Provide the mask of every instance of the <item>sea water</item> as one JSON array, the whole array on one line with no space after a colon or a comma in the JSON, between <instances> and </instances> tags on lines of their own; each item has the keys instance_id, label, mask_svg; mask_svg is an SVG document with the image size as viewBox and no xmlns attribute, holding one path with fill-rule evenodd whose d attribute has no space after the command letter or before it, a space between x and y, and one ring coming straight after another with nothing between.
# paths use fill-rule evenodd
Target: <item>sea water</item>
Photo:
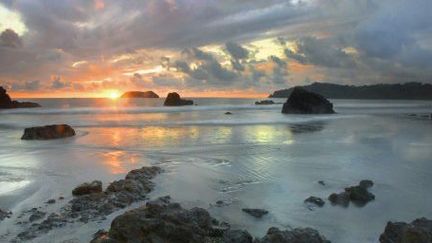
<instances>
[{"instance_id":1,"label":"sea water","mask_svg":"<svg viewBox=\"0 0 432 243\"><path fill-rule=\"evenodd\" d=\"M179 107L162 107L163 99L112 100L108 99L43 99L31 100L41 104L43 108L4 110L0 111L0 208L13 211L12 217L0 223L0 241L9 241L28 225L18 225L20 212L39 206L42 211L55 212L72 198L71 191L76 185L86 181L101 180L105 186L114 180L123 178L128 171L144 166L155 165L162 167L165 171L155 179L156 189L150 194L151 198L168 195L188 209L196 206L206 208L214 218L231 223L233 228L248 229L254 236L262 237L271 226L287 229L299 227L315 228L334 243L377 242L388 221L409 221L421 217L432 217L432 121L426 116L432 112L432 102L426 101L333 100L337 115L281 115L281 104L258 106L250 99L196 99L195 106ZM377 198L363 207L350 206L346 208L330 205L328 200L323 208L310 207L303 202L308 196L317 196L326 199L332 192L341 192L347 186L356 185L361 179L371 179L376 183L370 190ZM88 242L96 231L102 228L108 229L111 221L120 211L99 222L77 223L55 230L34 240L34 242L61 242L67 240L78 242ZM24 141L20 139L25 127L62 123L72 125L78 134L72 138L47 141ZM246 208L264 208L270 213L259 220L240 211ZM66 197L47 207L46 201L61 196ZM224 201L223 207L215 206L218 200ZM324 186L317 181L325 181ZM130 207L143 205L138 203Z\"/></svg>"}]
</instances>

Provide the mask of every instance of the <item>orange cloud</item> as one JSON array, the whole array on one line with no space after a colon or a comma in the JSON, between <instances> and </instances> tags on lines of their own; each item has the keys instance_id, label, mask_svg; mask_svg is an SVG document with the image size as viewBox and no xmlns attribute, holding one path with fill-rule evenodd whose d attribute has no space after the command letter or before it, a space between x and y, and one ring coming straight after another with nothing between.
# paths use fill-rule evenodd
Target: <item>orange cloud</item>
<instances>
[{"instance_id":1,"label":"orange cloud","mask_svg":"<svg viewBox=\"0 0 432 243\"><path fill-rule=\"evenodd\" d=\"M104 0L94 0L94 8L97 10L101 10L105 8L105 4Z\"/></svg>"}]
</instances>

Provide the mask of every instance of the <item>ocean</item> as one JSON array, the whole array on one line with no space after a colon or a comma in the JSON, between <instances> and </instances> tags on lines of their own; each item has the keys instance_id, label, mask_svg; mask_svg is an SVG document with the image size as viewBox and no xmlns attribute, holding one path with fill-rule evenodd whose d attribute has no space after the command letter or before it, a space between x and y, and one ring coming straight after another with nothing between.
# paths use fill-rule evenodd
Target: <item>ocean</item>
<instances>
[{"instance_id":1,"label":"ocean","mask_svg":"<svg viewBox=\"0 0 432 243\"><path fill-rule=\"evenodd\" d=\"M427 116L432 113L432 101L374 100L333 100L337 115L281 115L281 104L256 106L253 99L193 98L197 105L184 107L162 107L163 99L133 99L129 100L93 99L36 99L28 100L42 104L42 108L5 110L0 110L0 208L13 211L12 217L0 223L0 241L9 241L27 225L17 225L19 213L37 206L48 212L54 212L72 198L71 189L85 181L101 180L104 185L121 178L129 171L147 165L158 165L165 171L155 179L156 189L150 194L151 198L168 195L187 208L198 206L206 209L217 219L228 222L235 228L245 228L255 236L262 237L270 226L284 228L313 227L334 243L377 242L388 221L409 221L421 217L432 217L432 196L430 188L432 184L432 121ZM323 208L310 208L302 202L311 195L326 199L332 192L341 192L347 186L355 185L362 179L372 179L375 184L370 190L377 198L363 207L351 205L347 208L331 205L327 200ZM121 210L102 221L72 224L55 230L34 240L34 242L88 242L97 230L109 227L112 218L121 213ZM20 141L25 127L66 123L75 128L77 134L74 138L46 141ZM245 207L267 209L270 213L259 220L240 211ZM53 205L44 204L48 199L65 197ZM223 207L215 206L218 200L224 201ZM273 99L280 103L284 99ZM138 202L130 207L142 205ZM317 181L325 181L324 186Z\"/></svg>"}]
</instances>

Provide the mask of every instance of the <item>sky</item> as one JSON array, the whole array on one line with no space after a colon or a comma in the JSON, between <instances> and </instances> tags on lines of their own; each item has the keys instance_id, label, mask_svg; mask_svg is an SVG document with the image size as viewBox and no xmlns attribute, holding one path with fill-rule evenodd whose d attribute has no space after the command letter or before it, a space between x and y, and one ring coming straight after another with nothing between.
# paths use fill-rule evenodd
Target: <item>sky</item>
<instances>
[{"instance_id":1,"label":"sky","mask_svg":"<svg viewBox=\"0 0 432 243\"><path fill-rule=\"evenodd\" d=\"M206 0L0 0L0 86L5 86L14 97L105 97L131 90L152 90L163 96L170 91L178 91L184 96L207 97L254 97L263 96L278 89L318 82L358 85L385 83L417 82L432 83L432 0Z\"/></svg>"}]
</instances>

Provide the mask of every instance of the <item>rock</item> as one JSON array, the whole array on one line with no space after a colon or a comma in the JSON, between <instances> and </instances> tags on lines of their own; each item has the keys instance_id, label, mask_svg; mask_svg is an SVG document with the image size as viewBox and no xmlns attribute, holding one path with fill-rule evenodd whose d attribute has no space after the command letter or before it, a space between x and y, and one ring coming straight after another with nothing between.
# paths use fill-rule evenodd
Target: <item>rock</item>
<instances>
[{"instance_id":1,"label":"rock","mask_svg":"<svg viewBox=\"0 0 432 243\"><path fill-rule=\"evenodd\" d=\"M300 87L295 87L290 96L284 104L282 109L282 113L287 114L331 114L335 113L333 109L333 104L329 102L326 98L318 94L310 92Z\"/></svg>"},{"instance_id":2,"label":"rock","mask_svg":"<svg viewBox=\"0 0 432 243\"><path fill-rule=\"evenodd\" d=\"M228 115L232 115L232 113L230 112L226 112L223 114Z\"/></svg>"},{"instance_id":3,"label":"rock","mask_svg":"<svg viewBox=\"0 0 432 243\"><path fill-rule=\"evenodd\" d=\"M366 189L370 188L374 185L373 181L369 180L362 180L361 182L360 180L359 186L364 188Z\"/></svg>"},{"instance_id":4,"label":"rock","mask_svg":"<svg viewBox=\"0 0 432 243\"><path fill-rule=\"evenodd\" d=\"M328 198L332 205L339 205L345 207L347 207L348 206L350 201L350 197L348 193L344 192L338 194L336 193L332 193Z\"/></svg>"},{"instance_id":5,"label":"rock","mask_svg":"<svg viewBox=\"0 0 432 243\"><path fill-rule=\"evenodd\" d=\"M263 209L255 209L247 208L243 208L242 211L254 217L259 218L260 218L265 215L268 214L268 211Z\"/></svg>"},{"instance_id":6,"label":"rock","mask_svg":"<svg viewBox=\"0 0 432 243\"><path fill-rule=\"evenodd\" d=\"M7 93L7 92L4 88L0 86L0 109L4 109L23 108L31 108L40 107L40 105L36 103L28 102L23 102L13 101Z\"/></svg>"},{"instance_id":7,"label":"rock","mask_svg":"<svg viewBox=\"0 0 432 243\"><path fill-rule=\"evenodd\" d=\"M9 218L12 214L11 212L5 211L1 209L0 210L0 221L4 220L5 218Z\"/></svg>"},{"instance_id":8,"label":"rock","mask_svg":"<svg viewBox=\"0 0 432 243\"><path fill-rule=\"evenodd\" d=\"M317 182L319 183L319 184L323 186L325 186L326 185L324 181L321 180Z\"/></svg>"},{"instance_id":9,"label":"rock","mask_svg":"<svg viewBox=\"0 0 432 243\"><path fill-rule=\"evenodd\" d=\"M385 230L380 236L379 241L382 243L432 243L432 221L425 218L420 218L415 220L409 224L402 222L388 222L385 228Z\"/></svg>"},{"instance_id":10,"label":"rock","mask_svg":"<svg viewBox=\"0 0 432 243\"><path fill-rule=\"evenodd\" d=\"M251 243L253 242L253 238L248 231L242 230L229 230L225 232L223 236L223 242L226 243Z\"/></svg>"},{"instance_id":11,"label":"rock","mask_svg":"<svg viewBox=\"0 0 432 243\"><path fill-rule=\"evenodd\" d=\"M164 106L178 106L193 105L193 101L191 100L187 100L181 99L180 95L179 94L174 92L175 93L169 93L166 99L165 98Z\"/></svg>"},{"instance_id":12,"label":"rock","mask_svg":"<svg viewBox=\"0 0 432 243\"><path fill-rule=\"evenodd\" d=\"M320 207L323 207L325 205L325 201L318 197L317 197L312 196L304 200L305 204L306 203L314 204Z\"/></svg>"},{"instance_id":13,"label":"rock","mask_svg":"<svg viewBox=\"0 0 432 243\"><path fill-rule=\"evenodd\" d=\"M22 137L20 138L23 140L43 140L56 139L70 137L75 136L75 132L73 128L68 125L64 124L60 124L62 125L51 125L39 127L36 127L26 128Z\"/></svg>"},{"instance_id":14,"label":"rock","mask_svg":"<svg viewBox=\"0 0 432 243\"><path fill-rule=\"evenodd\" d=\"M74 189L73 188L72 194L75 196L80 196L89 194L94 193L98 193L102 192L102 182L96 180L90 183L84 183L78 186Z\"/></svg>"},{"instance_id":15,"label":"rock","mask_svg":"<svg viewBox=\"0 0 432 243\"><path fill-rule=\"evenodd\" d=\"M260 101L256 101L255 104L256 105L271 105L275 104L275 102L271 100L264 100Z\"/></svg>"},{"instance_id":16,"label":"rock","mask_svg":"<svg viewBox=\"0 0 432 243\"><path fill-rule=\"evenodd\" d=\"M56 200L55 199L51 199L46 202L48 204L52 204L56 203Z\"/></svg>"},{"instance_id":17,"label":"rock","mask_svg":"<svg viewBox=\"0 0 432 243\"><path fill-rule=\"evenodd\" d=\"M184 209L177 203L171 203L169 197L164 197L147 203L146 206L131 210L115 218L112 223L109 231L108 238L112 242L165 242L194 243L205 242L210 237L213 227L218 225L216 220L213 219L206 210L199 208L193 208L189 210Z\"/></svg>"},{"instance_id":18,"label":"rock","mask_svg":"<svg viewBox=\"0 0 432 243\"><path fill-rule=\"evenodd\" d=\"M292 230L288 230L282 231L277 228L273 227L268 230L266 236L256 242L263 243L331 243L325 237L320 235L318 231L310 228L297 228Z\"/></svg>"},{"instance_id":19,"label":"rock","mask_svg":"<svg viewBox=\"0 0 432 243\"><path fill-rule=\"evenodd\" d=\"M78 194L85 193L90 193L75 197L60 209L60 213L51 215L40 223L35 223L29 228L19 234L17 241L29 240L46 233L57 227L62 227L69 223L77 222L77 221L85 223L95 219L103 220L108 215L119 209L124 208L136 202L146 199L148 193L154 188L154 184L150 180L162 171L159 167L142 167L142 168L130 171L125 177L125 179L111 183L105 191L102 191L102 183L98 181L89 183L79 190ZM106 243L113 241L97 241ZM35 208L32 212L36 212L38 210Z\"/></svg>"},{"instance_id":20,"label":"rock","mask_svg":"<svg viewBox=\"0 0 432 243\"><path fill-rule=\"evenodd\" d=\"M369 192L368 189L373 186L373 182L370 180L363 180L359 183L360 184L356 186L346 187L344 192L338 194L336 193L331 194L328 198L334 206L335 205L348 206L350 201L357 205L358 206L363 206L367 204L369 202L375 199L375 195Z\"/></svg>"},{"instance_id":21,"label":"rock","mask_svg":"<svg viewBox=\"0 0 432 243\"><path fill-rule=\"evenodd\" d=\"M122 95L121 98L159 98L159 97L155 92L151 91L147 91L143 92L139 91L129 91L131 92L127 92Z\"/></svg>"},{"instance_id":22,"label":"rock","mask_svg":"<svg viewBox=\"0 0 432 243\"><path fill-rule=\"evenodd\" d=\"M29 221L32 222L39 220L45 217L46 213L47 212L43 212L38 210L32 214L29 218Z\"/></svg>"}]
</instances>

